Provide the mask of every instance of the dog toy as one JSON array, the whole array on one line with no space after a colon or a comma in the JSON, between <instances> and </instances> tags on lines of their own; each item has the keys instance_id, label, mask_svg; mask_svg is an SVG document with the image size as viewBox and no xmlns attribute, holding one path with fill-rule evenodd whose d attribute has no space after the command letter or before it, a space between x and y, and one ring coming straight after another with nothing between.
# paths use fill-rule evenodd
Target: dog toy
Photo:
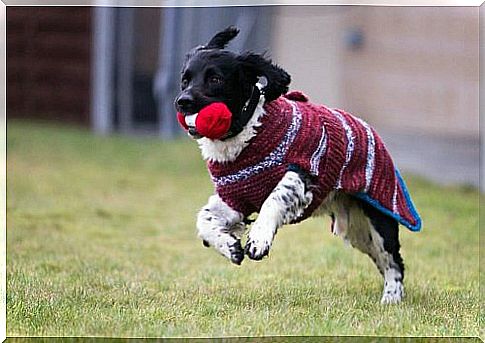
<instances>
[{"instance_id":1,"label":"dog toy","mask_svg":"<svg viewBox=\"0 0 485 343\"><path fill-rule=\"evenodd\" d=\"M177 118L181 126L186 130L194 129L200 135L213 140L222 138L229 130L231 123L232 113L224 103L220 102L215 102L201 109L198 113L190 115L184 115L178 111Z\"/></svg>"}]
</instances>

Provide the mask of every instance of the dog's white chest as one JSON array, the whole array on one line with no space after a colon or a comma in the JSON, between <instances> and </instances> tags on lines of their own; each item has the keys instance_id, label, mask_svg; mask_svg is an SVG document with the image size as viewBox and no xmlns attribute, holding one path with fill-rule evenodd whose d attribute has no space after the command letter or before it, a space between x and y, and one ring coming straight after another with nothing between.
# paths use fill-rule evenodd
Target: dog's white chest
<instances>
[{"instance_id":1,"label":"dog's white chest","mask_svg":"<svg viewBox=\"0 0 485 343\"><path fill-rule=\"evenodd\" d=\"M261 125L260 119L265 113L263 108L264 98L262 95L253 115L245 127L237 136L224 140L214 140L204 137L197 140L200 149L204 160L221 163L234 161L249 143L251 139L257 135L257 132L255 128Z\"/></svg>"}]
</instances>

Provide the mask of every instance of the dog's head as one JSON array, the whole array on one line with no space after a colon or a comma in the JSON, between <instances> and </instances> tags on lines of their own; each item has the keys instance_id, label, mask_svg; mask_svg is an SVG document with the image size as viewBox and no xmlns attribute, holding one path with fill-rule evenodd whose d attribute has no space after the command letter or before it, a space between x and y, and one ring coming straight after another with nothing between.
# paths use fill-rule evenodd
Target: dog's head
<instances>
[{"instance_id":1,"label":"dog's head","mask_svg":"<svg viewBox=\"0 0 485 343\"><path fill-rule=\"evenodd\" d=\"M175 100L175 106L178 112L187 115L197 113L203 108L215 102L222 102L228 107L232 114L231 130L236 124L245 104L251 96L259 77L265 77L266 84L262 91L266 102L272 101L288 91L288 86L291 80L289 74L281 68L262 55L249 52L237 54L224 49L227 44L240 32L233 25L216 34L206 45L195 47L187 55L181 74L181 91Z\"/></svg>"}]
</instances>

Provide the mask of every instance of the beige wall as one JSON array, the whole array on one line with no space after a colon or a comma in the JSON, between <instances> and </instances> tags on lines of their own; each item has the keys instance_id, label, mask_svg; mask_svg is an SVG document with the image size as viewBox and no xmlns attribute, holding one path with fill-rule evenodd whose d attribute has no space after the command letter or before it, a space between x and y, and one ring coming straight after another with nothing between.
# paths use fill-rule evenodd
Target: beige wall
<instances>
[{"instance_id":1,"label":"beige wall","mask_svg":"<svg viewBox=\"0 0 485 343\"><path fill-rule=\"evenodd\" d=\"M311 100L331 106L338 106L341 102L341 81L340 58L343 43L341 37L344 16L347 11L345 7L333 6L282 6L276 8L272 47L272 56L274 61L279 64L292 75L291 89L298 89L309 95Z\"/></svg>"},{"instance_id":2,"label":"beige wall","mask_svg":"<svg viewBox=\"0 0 485 343\"><path fill-rule=\"evenodd\" d=\"M304 90L315 101L346 109L369 120L375 126L443 134L452 134L478 137L478 8L468 7L370 7L356 6L338 7L314 6L310 7L281 7L277 14L274 43L274 59L291 73L294 81L291 87ZM344 42L350 29L359 28L364 36L364 45L359 49L350 49Z\"/></svg>"}]
</instances>

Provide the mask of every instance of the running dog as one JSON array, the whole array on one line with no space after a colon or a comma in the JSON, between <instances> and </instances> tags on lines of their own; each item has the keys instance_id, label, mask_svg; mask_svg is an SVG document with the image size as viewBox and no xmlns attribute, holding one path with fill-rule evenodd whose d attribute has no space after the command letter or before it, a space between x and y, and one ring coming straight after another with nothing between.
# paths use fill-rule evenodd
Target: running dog
<instances>
[{"instance_id":1,"label":"running dog","mask_svg":"<svg viewBox=\"0 0 485 343\"><path fill-rule=\"evenodd\" d=\"M400 303L404 295L404 267L398 235L398 225L402 224L413 231L420 231L421 222L402 179L380 137L366 122L344 111L311 103L303 93L296 91L287 93L291 78L286 71L263 55L250 52L238 54L225 50L226 45L240 32L233 25L218 33L205 45L196 47L187 54L181 73L181 91L175 100L175 107L182 118L193 117L212 103L223 103L232 115L228 132L218 139L203 137L193 125L187 132L198 142L216 190L197 216L198 234L205 246L212 247L235 264L240 264L245 256L257 261L268 255L275 235L282 225L298 222L310 216L329 215L332 220L331 231L371 258L384 278L384 287L381 304ZM240 242L250 223L248 216L258 212L257 218L250 227L244 247ZM265 78L265 86L258 82Z\"/></svg>"}]
</instances>

